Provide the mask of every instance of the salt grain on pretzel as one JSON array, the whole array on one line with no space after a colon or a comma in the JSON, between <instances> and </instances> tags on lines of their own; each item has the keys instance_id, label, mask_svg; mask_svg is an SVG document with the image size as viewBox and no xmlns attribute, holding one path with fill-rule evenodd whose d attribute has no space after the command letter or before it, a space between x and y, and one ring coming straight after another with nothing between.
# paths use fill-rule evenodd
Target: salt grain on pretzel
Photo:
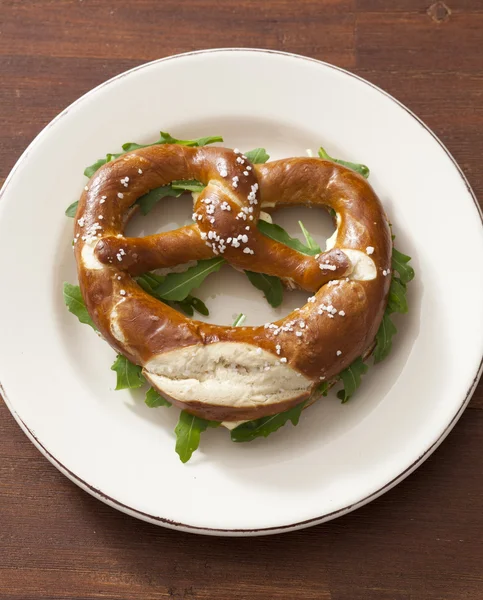
<instances>
[{"instance_id":1,"label":"salt grain on pretzel","mask_svg":"<svg viewBox=\"0 0 483 600\"><path fill-rule=\"evenodd\" d=\"M386 217L376 194L363 178L345 167L317 158L293 158L256 165L246 165L241 179L240 165L249 162L240 152L221 148L194 148L177 145L158 145L136 150L104 165L96 172L80 199L75 230L75 253L81 290L89 312L102 336L119 352L143 367L143 372L152 385L181 408L200 417L218 421L249 420L281 412L309 397L320 381L329 380L371 348L385 308L390 281L391 239ZM256 327L223 327L192 320L146 293L131 277L156 268L168 268L191 261L210 258L219 253L234 267L276 276L314 294L305 305L277 322ZM195 224L172 231L140 238L123 237L125 224L138 197L173 180L198 180L207 186L195 199ZM337 213L337 232L327 241L327 250L316 257L304 255L263 235L257 227L247 228L246 219L258 223L260 212L290 205L330 207Z\"/></svg>"}]
</instances>

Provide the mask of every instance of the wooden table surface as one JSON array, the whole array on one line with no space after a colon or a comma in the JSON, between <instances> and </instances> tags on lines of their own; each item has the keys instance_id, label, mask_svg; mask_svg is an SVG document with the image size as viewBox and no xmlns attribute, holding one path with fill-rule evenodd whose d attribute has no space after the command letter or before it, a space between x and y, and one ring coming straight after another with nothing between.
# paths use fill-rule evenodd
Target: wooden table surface
<instances>
[{"instance_id":1,"label":"wooden table surface","mask_svg":"<svg viewBox=\"0 0 483 600\"><path fill-rule=\"evenodd\" d=\"M166 530L129 518L85 494L47 462L20 431L4 404L0 401L0 599L158 599L171 598L233 600L301 599L340 600L477 600L483 599L483 389L480 385L468 409L440 449L415 473L377 501L341 519L303 531L270 537L243 539L212 538ZM462 167L478 197L483 200L483 0L447 0L447 5L429 0L171 0L0 0L0 120L0 175L2 182L26 146L55 115L89 89L126 69L169 54L211 47L265 47L303 54L344 67L389 91L422 118L439 136Z\"/></svg>"}]
</instances>

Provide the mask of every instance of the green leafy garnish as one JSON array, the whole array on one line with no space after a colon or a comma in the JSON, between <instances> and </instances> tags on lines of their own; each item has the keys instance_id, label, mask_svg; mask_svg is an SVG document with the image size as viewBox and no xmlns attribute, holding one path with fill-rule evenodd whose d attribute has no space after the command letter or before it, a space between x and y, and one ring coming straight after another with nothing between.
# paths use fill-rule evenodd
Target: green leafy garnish
<instances>
[{"instance_id":1,"label":"green leafy garnish","mask_svg":"<svg viewBox=\"0 0 483 600\"><path fill-rule=\"evenodd\" d=\"M78 201L76 201L69 205L69 207L65 210L65 214L67 217L74 218L76 214L78 205Z\"/></svg>"},{"instance_id":2,"label":"green leafy garnish","mask_svg":"<svg viewBox=\"0 0 483 600\"><path fill-rule=\"evenodd\" d=\"M386 310L389 314L394 312L403 313L403 314L408 312L408 305L406 295L406 286L397 278L393 276L391 282L389 293L388 304Z\"/></svg>"},{"instance_id":3,"label":"green leafy garnish","mask_svg":"<svg viewBox=\"0 0 483 600\"><path fill-rule=\"evenodd\" d=\"M323 381L317 388L317 393L320 394L325 397L327 396L331 386L329 382Z\"/></svg>"},{"instance_id":4,"label":"green leafy garnish","mask_svg":"<svg viewBox=\"0 0 483 600\"><path fill-rule=\"evenodd\" d=\"M315 253L320 253L321 251L320 247L318 245L314 240L305 227L301 221L298 222L298 223L306 240L307 244L307 246L311 251L315 251Z\"/></svg>"},{"instance_id":5,"label":"green leafy garnish","mask_svg":"<svg viewBox=\"0 0 483 600\"><path fill-rule=\"evenodd\" d=\"M69 311L77 317L80 322L91 326L94 330L98 331L93 321L88 312L83 298L79 286L73 285L65 282L63 286L63 293L64 301Z\"/></svg>"},{"instance_id":6,"label":"green leafy garnish","mask_svg":"<svg viewBox=\"0 0 483 600\"><path fill-rule=\"evenodd\" d=\"M408 312L407 291L406 285L414 278L414 269L408 264L411 259L409 256L405 255L393 248L392 259L392 266L391 283L389 293L388 301L381 324L376 335L376 344L374 352L374 363L377 364L387 357L392 347L392 337L397 333L397 329L394 324L390 316L393 313L400 313L404 314Z\"/></svg>"},{"instance_id":7,"label":"green leafy garnish","mask_svg":"<svg viewBox=\"0 0 483 600\"><path fill-rule=\"evenodd\" d=\"M209 427L218 427L221 423L205 420L190 414L184 411L181 411L178 423L175 429L176 439L176 445L175 449L180 458L181 462L185 463L189 461L194 451L198 450L200 439L200 435Z\"/></svg>"},{"instance_id":8,"label":"green leafy garnish","mask_svg":"<svg viewBox=\"0 0 483 600\"><path fill-rule=\"evenodd\" d=\"M113 153L107 153L105 159L99 159L94 163L86 168L84 171L84 175L90 179L98 169L105 164L114 160L122 155L124 153L111 154Z\"/></svg>"},{"instance_id":9,"label":"green leafy garnish","mask_svg":"<svg viewBox=\"0 0 483 600\"><path fill-rule=\"evenodd\" d=\"M200 193L206 186L200 182L196 180L176 180L171 183L171 187L175 190L181 190L191 192L195 192Z\"/></svg>"},{"instance_id":10,"label":"green leafy garnish","mask_svg":"<svg viewBox=\"0 0 483 600\"><path fill-rule=\"evenodd\" d=\"M198 298L191 295L188 295L184 300L180 301L171 302L166 300L163 300L165 303L173 307L181 310L190 316L193 316L195 310L201 314L206 316L209 315L209 311L205 304Z\"/></svg>"},{"instance_id":11,"label":"green leafy garnish","mask_svg":"<svg viewBox=\"0 0 483 600\"><path fill-rule=\"evenodd\" d=\"M188 296L192 289L199 287L206 277L210 274L219 270L225 261L219 256L214 258L200 261L194 266L181 273L172 273L166 276L163 282L154 290L162 299L179 301L184 299Z\"/></svg>"},{"instance_id":12,"label":"green leafy garnish","mask_svg":"<svg viewBox=\"0 0 483 600\"><path fill-rule=\"evenodd\" d=\"M175 144L192 147L199 147L219 142L223 142L223 138L220 136L212 136L189 140L181 140L173 137L168 133L164 132L160 132L160 139L155 142L150 144L142 145L135 143L129 143L123 144L122 148L126 152L155 145L170 144Z\"/></svg>"},{"instance_id":13,"label":"green leafy garnish","mask_svg":"<svg viewBox=\"0 0 483 600\"><path fill-rule=\"evenodd\" d=\"M209 311L205 304L200 299L189 294L182 301L168 301L160 294L156 290L158 286L165 281L167 276L160 276L150 272L148 272L136 278L137 283L149 294L161 301L176 309L181 310L189 316L193 315L195 310L201 314L206 316L209 315Z\"/></svg>"},{"instance_id":14,"label":"green leafy garnish","mask_svg":"<svg viewBox=\"0 0 483 600\"><path fill-rule=\"evenodd\" d=\"M152 408L156 408L162 406L171 407L171 403L163 397L152 387L146 392L145 403L148 407Z\"/></svg>"},{"instance_id":15,"label":"green leafy garnish","mask_svg":"<svg viewBox=\"0 0 483 600\"><path fill-rule=\"evenodd\" d=\"M183 179L178 181L173 181L172 184L158 187L145 194L138 199L135 204L139 205L142 213L144 216L148 214L161 199L165 197L172 197L176 198L187 192L199 192L203 190L205 186L196 180L184 181ZM66 216L74 218L77 210L78 200L69 206L65 212Z\"/></svg>"},{"instance_id":16,"label":"green leafy garnish","mask_svg":"<svg viewBox=\"0 0 483 600\"><path fill-rule=\"evenodd\" d=\"M264 148L256 148L252 150L245 153L245 155L250 162L254 164L261 164L265 163L269 160L270 156L269 156Z\"/></svg>"},{"instance_id":17,"label":"green leafy garnish","mask_svg":"<svg viewBox=\"0 0 483 600\"><path fill-rule=\"evenodd\" d=\"M329 155L324 149L325 148L320 147L318 153L319 157L323 159L328 160L349 168L355 171L367 179L369 177L370 171L366 165L362 164L354 163L334 158Z\"/></svg>"},{"instance_id":18,"label":"green leafy garnish","mask_svg":"<svg viewBox=\"0 0 483 600\"><path fill-rule=\"evenodd\" d=\"M154 189L139 198L136 203L140 206L141 211L143 215L147 215L154 207L158 201L165 197L178 197L185 191L182 189L173 189L171 185L166 185Z\"/></svg>"},{"instance_id":19,"label":"green leafy garnish","mask_svg":"<svg viewBox=\"0 0 483 600\"><path fill-rule=\"evenodd\" d=\"M141 211L146 216L152 209L158 201L167 196L176 198L186 192L201 192L205 187L203 184L195 180L175 180L168 185L159 187L152 190L138 199L136 203L140 205Z\"/></svg>"},{"instance_id":20,"label":"green leafy garnish","mask_svg":"<svg viewBox=\"0 0 483 600\"><path fill-rule=\"evenodd\" d=\"M244 322L246 319L246 315L242 313L240 313L236 318L234 321L232 326L234 327L241 326Z\"/></svg>"},{"instance_id":21,"label":"green leafy garnish","mask_svg":"<svg viewBox=\"0 0 483 600\"><path fill-rule=\"evenodd\" d=\"M320 248L306 229L300 220L299 224L307 242L307 246L295 238L293 238L280 226L260 219L257 225L259 230L268 237L288 246L304 254L311 255L315 255L321 252ZM245 272L251 283L258 289L264 292L265 297L271 306L277 307L283 302L283 285L281 281L278 277L247 271Z\"/></svg>"},{"instance_id":22,"label":"green leafy garnish","mask_svg":"<svg viewBox=\"0 0 483 600\"><path fill-rule=\"evenodd\" d=\"M287 423L287 421L291 421L294 426L298 424L301 413L305 403L305 401L281 413L251 421L246 422L231 430L231 440L235 442L248 442L258 437L266 437L270 434L276 431Z\"/></svg>"},{"instance_id":23,"label":"green leafy garnish","mask_svg":"<svg viewBox=\"0 0 483 600\"><path fill-rule=\"evenodd\" d=\"M168 133L160 132L160 139L152 143L144 145L130 142L123 144L122 148L124 152L116 154L107 154L105 159L99 159L84 170L84 175L89 178L102 166L105 164L127 152L142 148L148 147L153 145L170 144L177 144L187 146L198 147L218 142L223 142L223 138L220 136L213 136L190 140L179 140L173 137Z\"/></svg>"},{"instance_id":24,"label":"green leafy garnish","mask_svg":"<svg viewBox=\"0 0 483 600\"><path fill-rule=\"evenodd\" d=\"M205 316L209 316L209 311L203 301L196 297L189 295L186 299L195 310L199 313Z\"/></svg>"},{"instance_id":25,"label":"green leafy garnish","mask_svg":"<svg viewBox=\"0 0 483 600\"><path fill-rule=\"evenodd\" d=\"M283 286L281 281L278 277L250 271L244 271L252 285L263 292L264 296L272 307L279 307L283 300Z\"/></svg>"},{"instance_id":26,"label":"green leafy garnish","mask_svg":"<svg viewBox=\"0 0 483 600\"><path fill-rule=\"evenodd\" d=\"M391 350L392 346L392 338L397 332L396 328L387 312L385 312L380 326L376 335L376 346L374 352L374 363L377 364L387 357Z\"/></svg>"},{"instance_id":27,"label":"green leafy garnish","mask_svg":"<svg viewBox=\"0 0 483 600\"><path fill-rule=\"evenodd\" d=\"M258 229L266 236L304 254L311 255L319 254L320 250L311 249L303 244L300 240L293 238L281 227L279 225L262 220L259 220L257 224Z\"/></svg>"},{"instance_id":28,"label":"green leafy garnish","mask_svg":"<svg viewBox=\"0 0 483 600\"><path fill-rule=\"evenodd\" d=\"M360 385L361 383L361 376L367 372L368 366L363 361L361 357L359 357L340 373L340 377L345 387L337 393L337 397L342 400L342 403L346 403L351 397Z\"/></svg>"},{"instance_id":29,"label":"green leafy garnish","mask_svg":"<svg viewBox=\"0 0 483 600\"><path fill-rule=\"evenodd\" d=\"M145 382L144 376L142 374L142 367L132 363L123 355L119 354L111 367L111 370L115 371L117 376L117 381L115 390L132 389L140 388Z\"/></svg>"},{"instance_id":30,"label":"green leafy garnish","mask_svg":"<svg viewBox=\"0 0 483 600\"><path fill-rule=\"evenodd\" d=\"M147 292L157 298L161 299L155 292L156 287L160 284L165 280L165 276L160 276L150 272L144 274L135 278L138 284Z\"/></svg>"},{"instance_id":31,"label":"green leafy garnish","mask_svg":"<svg viewBox=\"0 0 483 600\"><path fill-rule=\"evenodd\" d=\"M411 266L407 264L411 259L410 257L404 254L393 248L392 259L392 270L398 273L400 279L403 284L409 283L414 277L414 270Z\"/></svg>"}]
</instances>

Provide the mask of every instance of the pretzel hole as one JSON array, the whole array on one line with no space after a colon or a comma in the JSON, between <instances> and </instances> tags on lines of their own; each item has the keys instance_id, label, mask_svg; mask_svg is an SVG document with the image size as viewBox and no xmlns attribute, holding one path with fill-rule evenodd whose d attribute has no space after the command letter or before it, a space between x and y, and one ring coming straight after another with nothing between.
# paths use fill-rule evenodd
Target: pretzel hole
<instances>
[{"instance_id":1,"label":"pretzel hole","mask_svg":"<svg viewBox=\"0 0 483 600\"><path fill-rule=\"evenodd\" d=\"M247 317L243 325L248 326L261 325L267 322L272 322L282 318L290 313L296 308L303 306L311 294L304 291L284 289L283 302L279 307L273 308L263 296L263 293L252 285L244 273L226 263L218 272L210 274L200 287L193 291L194 295L201 299L208 306L210 313L207 317L197 314L195 318L202 321L219 325L231 326L238 315L242 312Z\"/></svg>"},{"instance_id":2,"label":"pretzel hole","mask_svg":"<svg viewBox=\"0 0 483 600\"><path fill-rule=\"evenodd\" d=\"M314 240L324 252L326 245L326 241L336 232L336 227L333 219L327 211L318 207L295 206L270 209L267 210L274 222L282 227L293 237L299 239L303 244L307 244L305 238L298 221L301 221Z\"/></svg>"},{"instance_id":3,"label":"pretzel hole","mask_svg":"<svg viewBox=\"0 0 483 600\"><path fill-rule=\"evenodd\" d=\"M192 225L193 201L191 194L187 192L177 198L169 197L165 197L158 201L147 215L143 215L140 209L136 210L126 227L125 234L126 237L142 237L153 234L171 231L187 225Z\"/></svg>"}]
</instances>

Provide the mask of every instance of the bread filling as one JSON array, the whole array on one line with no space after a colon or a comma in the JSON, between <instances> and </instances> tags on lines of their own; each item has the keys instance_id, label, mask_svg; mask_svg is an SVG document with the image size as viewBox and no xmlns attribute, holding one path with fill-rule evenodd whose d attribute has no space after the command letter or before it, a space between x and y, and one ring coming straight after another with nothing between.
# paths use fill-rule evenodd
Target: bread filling
<instances>
[{"instance_id":1,"label":"bread filling","mask_svg":"<svg viewBox=\"0 0 483 600\"><path fill-rule=\"evenodd\" d=\"M145 366L145 375L156 387L170 396L181 401L191 401L195 398L199 402L220 406L253 407L282 402L306 393L313 385L312 381L292 368L286 363L281 363L277 356L248 343L220 342L215 344L193 346L176 350L153 357Z\"/></svg>"}]
</instances>

